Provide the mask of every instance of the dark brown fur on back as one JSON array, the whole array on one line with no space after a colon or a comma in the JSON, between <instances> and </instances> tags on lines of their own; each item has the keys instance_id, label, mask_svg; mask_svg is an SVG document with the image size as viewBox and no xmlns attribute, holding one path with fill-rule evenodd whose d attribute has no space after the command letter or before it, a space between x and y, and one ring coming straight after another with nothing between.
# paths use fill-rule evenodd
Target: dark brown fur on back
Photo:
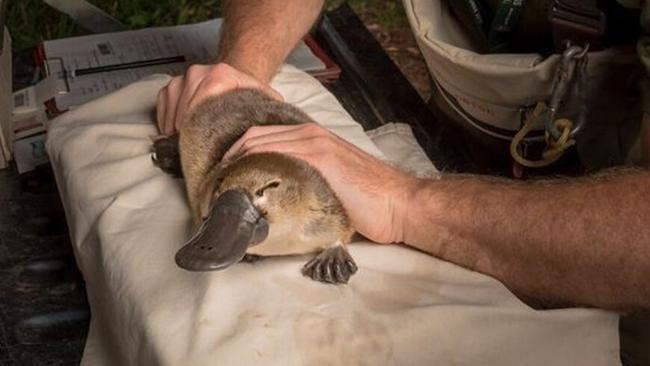
<instances>
[{"instance_id":1,"label":"dark brown fur on back","mask_svg":"<svg viewBox=\"0 0 650 366\"><path fill-rule=\"evenodd\" d=\"M194 109L187 120L192 122L185 125L181 134L196 136L201 136L201 143L207 143L213 159L219 162L227 150L233 144L252 126L271 125L291 125L304 123L312 121L304 112L288 104L274 100L259 91L246 89L233 91L223 95L209 98Z\"/></svg>"}]
</instances>

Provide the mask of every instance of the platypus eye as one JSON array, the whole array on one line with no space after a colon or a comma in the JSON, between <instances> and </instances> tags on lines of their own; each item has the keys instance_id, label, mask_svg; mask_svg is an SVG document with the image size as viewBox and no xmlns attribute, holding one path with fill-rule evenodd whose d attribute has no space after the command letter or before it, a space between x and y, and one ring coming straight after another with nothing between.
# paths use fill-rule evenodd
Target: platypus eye
<instances>
[{"instance_id":1,"label":"platypus eye","mask_svg":"<svg viewBox=\"0 0 650 366\"><path fill-rule=\"evenodd\" d=\"M256 196L261 197L264 195L264 191L268 189L277 188L280 184L280 180L273 180L275 181L268 182L266 185L259 189L255 192Z\"/></svg>"}]
</instances>

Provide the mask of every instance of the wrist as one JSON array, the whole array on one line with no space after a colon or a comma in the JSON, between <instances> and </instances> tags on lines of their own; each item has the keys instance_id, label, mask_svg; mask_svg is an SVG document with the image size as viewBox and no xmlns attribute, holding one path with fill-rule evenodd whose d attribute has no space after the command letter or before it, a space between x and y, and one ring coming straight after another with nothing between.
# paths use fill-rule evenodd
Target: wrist
<instances>
[{"instance_id":1,"label":"wrist","mask_svg":"<svg viewBox=\"0 0 650 366\"><path fill-rule=\"evenodd\" d=\"M438 216L441 211L440 206L441 200L434 196L441 194L435 187L438 181L433 179L415 178L407 191L406 198L402 210L404 210L401 215L402 238L401 242L408 245L416 247L432 238L422 238L422 233L431 236L431 224L433 219Z\"/></svg>"},{"instance_id":2,"label":"wrist","mask_svg":"<svg viewBox=\"0 0 650 366\"><path fill-rule=\"evenodd\" d=\"M250 53L253 51L242 48L235 48L226 52L219 58L219 62L223 62L255 79L263 84L269 84L272 79L275 75L281 64L281 60L277 62L273 61L278 57L271 54L267 54L262 58L259 53Z\"/></svg>"},{"instance_id":3,"label":"wrist","mask_svg":"<svg viewBox=\"0 0 650 366\"><path fill-rule=\"evenodd\" d=\"M213 64L204 79L202 83L206 83L202 86L216 94L224 93L236 89L257 89L265 93L270 97L279 101L284 101L283 97L269 85L252 76L248 73L235 66L223 61L216 64Z\"/></svg>"},{"instance_id":4,"label":"wrist","mask_svg":"<svg viewBox=\"0 0 650 366\"><path fill-rule=\"evenodd\" d=\"M425 192L429 181L425 179L413 177L408 177L400 186L400 197L396 198L398 203L395 208L393 223L395 221L397 227L395 231L397 235L395 242L399 242L409 244L415 235L415 231L421 226L417 223L422 216L423 197L427 194Z\"/></svg>"}]
</instances>

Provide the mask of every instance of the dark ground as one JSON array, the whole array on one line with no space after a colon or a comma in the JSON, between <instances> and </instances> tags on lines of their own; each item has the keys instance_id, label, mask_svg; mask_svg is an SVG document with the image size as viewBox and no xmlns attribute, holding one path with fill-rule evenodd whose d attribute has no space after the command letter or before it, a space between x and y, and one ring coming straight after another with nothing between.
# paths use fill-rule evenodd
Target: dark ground
<instances>
[{"instance_id":1,"label":"dark ground","mask_svg":"<svg viewBox=\"0 0 650 366\"><path fill-rule=\"evenodd\" d=\"M78 364L85 341L89 316L83 284L73 262L65 221L53 178L47 168L20 178L13 169L0 170L0 366L58 366Z\"/></svg>"}]
</instances>

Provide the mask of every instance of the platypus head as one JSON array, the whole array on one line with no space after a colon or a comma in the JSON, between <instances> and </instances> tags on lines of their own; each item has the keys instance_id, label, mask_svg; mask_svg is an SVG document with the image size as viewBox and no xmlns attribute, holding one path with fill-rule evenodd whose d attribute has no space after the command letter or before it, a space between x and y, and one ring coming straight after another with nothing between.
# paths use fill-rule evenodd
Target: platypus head
<instances>
[{"instance_id":1,"label":"platypus head","mask_svg":"<svg viewBox=\"0 0 650 366\"><path fill-rule=\"evenodd\" d=\"M216 193L215 198L230 190L240 190L244 192L252 204L270 223L277 222L291 216L298 208L302 200L307 183L302 173L302 165L296 160L285 155L274 153L265 153L246 156L224 168L222 180Z\"/></svg>"},{"instance_id":2,"label":"platypus head","mask_svg":"<svg viewBox=\"0 0 650 366\"><path fill-rule=\"evenodd\" d=\"M176 255L176 263L183 269L201 271L223 269L241 260L249 247L262 243L268 234L270 224L289 218L297 213L306 183L304 165L296 160L285 155L274 153L262 153L245 156L221 167L213 189L213 193L208 195L200 227L193 236Z\"/></svg>"}]
</instances>

